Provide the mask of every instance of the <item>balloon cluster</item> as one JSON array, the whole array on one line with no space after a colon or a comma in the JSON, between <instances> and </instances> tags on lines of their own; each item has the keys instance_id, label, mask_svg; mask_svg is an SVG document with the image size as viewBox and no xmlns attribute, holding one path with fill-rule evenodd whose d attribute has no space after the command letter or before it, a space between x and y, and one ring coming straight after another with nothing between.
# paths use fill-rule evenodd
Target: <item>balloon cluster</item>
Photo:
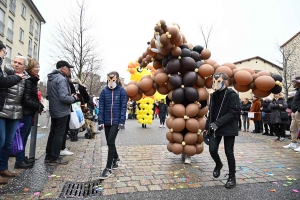
<instances>
[{"instance_id":1,"label":"balloon cluster","mask_svg":"<svg viewBox=\"0 0 300 200\"><path fill-rule=\"evenodd\" d=\"M153 99L149 97L145 97L135 103L139 104L139 106L137 106L137 112L136 110L137 118L138 122L141 124L152 124L153 112L154 101Z\"/></svg>"},{"instance_id":2,"label":"balloon cluster","mask_svg":"<svg viewBox=\"0 0 300 200\"><path fill-rule=\"evenodd\" d=\"M250 68L244 68L238 71L233 63L225 63L220 65L215 61L210 58L211 52L199 45L194 46L186 42L185 36L181 32L178 24L167 24L164 20L160 20L154 28L154 35L146 50L138 60L140 67L145 67L152 62L155 70L153 76L143 76L140 82L130 82L126 89L128 96L133 99L139 100L143 93L148 96L154 94L156 90L162 94L167 94L173 105L168 108L170 116L165 123L169 129L166 135L168 142L167 149L175 154L179 154L183 152L190 156L202 153L204 147L203 142L203 136L200 131L205 128L206 119L204 116L208 113L207 102L209 98L209 94L206 88L211 88L213 79L212 75L216 72L223 72L227 74L229 78L229 85L232 85L238 92L244 92L251 89L256 96L263 97L268 96L271 92L276 93L281 92L281 84L282 78L278 75L271 75L269 72L263 71L256 73Z\"/></svg>"}]
</instances>

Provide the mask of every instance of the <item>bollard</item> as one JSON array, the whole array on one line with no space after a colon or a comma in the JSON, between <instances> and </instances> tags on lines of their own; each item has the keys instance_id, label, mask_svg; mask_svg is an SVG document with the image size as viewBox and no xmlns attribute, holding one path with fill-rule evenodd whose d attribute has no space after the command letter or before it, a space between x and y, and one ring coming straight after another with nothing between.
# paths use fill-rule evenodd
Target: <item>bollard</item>
<instances>
[{"instance_id":1,"label":"bollard","mask_svg":"<svg viewBox=\"0 0 300 200\"><path fill-rule=\"evenodd\" d=\"M38 116L40 114L36 113L34 117L34 124L31 129L31 136L30 145L29 158L35 158L36 148L37 132Z\"/></svg>"}]
</instances>

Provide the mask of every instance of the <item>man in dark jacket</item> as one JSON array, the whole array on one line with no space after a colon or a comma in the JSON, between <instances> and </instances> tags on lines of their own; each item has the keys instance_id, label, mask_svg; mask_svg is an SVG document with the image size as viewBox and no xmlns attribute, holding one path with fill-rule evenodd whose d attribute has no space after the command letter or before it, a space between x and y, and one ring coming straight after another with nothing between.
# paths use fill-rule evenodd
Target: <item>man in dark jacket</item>
<instances>
[{"instance_id":1,"label":"man in dark jacket","mask_svg":"<svg viewBox=\"0 0 300 200\"><path fill-rule=\"evenodd\" d=\"M49 102L49 108L51 119L51 126L50 131L47 142L45 162L49 162L49 165L68 164L68 162L59 157L63 140L68 123L69 116L71 112L71 104L75 102L78 98L76 94L71 95L71 90L68 81L67 77L70 73L70 69L74 67L65 61L59 61L56 65L57 69L48 75L47 90L47 95Z\"/></svg>"},{"instance_id":2,"label":"man in dark jacket","mask_svg":"<svg viewBox=\"0 0 300 200\"><path fill-rule=\"evenodd\" d=\"M274 132L273 125L272 126L270 119L272 109L271 111L270 107L270 104L272 100L272 98L270 97L266 97L263 102L262 105L262 113L265 113L261 115L263 116L262 117L265 131L262 135L274 136Z\"/></svg>"},{"instance_id":3,"label":"man in dark jacket","mask_svg":"<svg viewBox=\"0 0 300 200\"><path fill-rule=\"evenodd\" d=\"M212 175L217 179L220 175L220 171L223 166L222 162L218 153L219 145L223 136L224 138L225 153L228 161L229 171L229 176L225 186L228 189L236 187L235 170L236 166L235 162L234 151L235 136L238 136L238 119L240 116L240 105L239 98L236 92L231 89L227 88L227 84L228 78L226 74L221 72L222 73L215 73L213 76L213 83L212 87L215 91L211 97L208 119L203 134L206 134L209 139L209 149L211 156L215 162L216 165Z\"/></svg>"}]
</instances>

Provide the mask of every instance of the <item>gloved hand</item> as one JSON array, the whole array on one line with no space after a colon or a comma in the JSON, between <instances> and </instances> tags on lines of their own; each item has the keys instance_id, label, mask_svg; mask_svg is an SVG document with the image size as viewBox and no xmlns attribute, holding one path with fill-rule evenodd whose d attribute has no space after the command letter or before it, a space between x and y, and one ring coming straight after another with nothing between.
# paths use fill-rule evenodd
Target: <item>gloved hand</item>
<instances>
[{"instance_id":1,"label":"gloved hand","mask_svg":"<svg viewBox=\"0 0 300 200\"><path fill-rule=\"evenodd\" d=\"M40 113L40 115L43 111L44 107L42 103L39 103L38 113Z\"/></svg>"},{"instance_id":2,"label":"gloved hand","mask_svg":"<svg viewBox=\"0 0 300 200\"><path fill-rule=\"evenodd\" d=\"M118 129L125 129L125 128L124 124L119 124Z\"/></svg>"},{"instance_id":3,"label":"gloved hand","mask_svg":"<svg viewBox=\"0 0 300 200\"><path fill-rule=\"evenodd\" d=\"M104 126L105 125L101 124L99 125L98 126L98 131L102 131L104 127Z\"/></svg>"},{"instance_id":4,"label":"gloved hand","mask_svg":"<svg viewBox=\"0 0 300 200\"><path fill-rule=\"evenodd\" d=\"M210 124L210 128L214 131L216 131L218 127L214 122Z\"/></svg>"}]
</instances>

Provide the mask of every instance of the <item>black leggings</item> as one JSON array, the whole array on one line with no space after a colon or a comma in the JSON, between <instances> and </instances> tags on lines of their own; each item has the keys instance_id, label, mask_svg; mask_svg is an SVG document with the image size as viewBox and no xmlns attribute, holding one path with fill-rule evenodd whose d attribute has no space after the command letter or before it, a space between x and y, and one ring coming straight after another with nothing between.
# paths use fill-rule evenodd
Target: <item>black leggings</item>
<instances>
[{"instance_id":1,"label":"black leggings","mask_svg":"<svg viewBox=\"0 0 300 200\"><path fill-rule=\"evenodd\" d=\"M285 133L285 125L283 124L279 124L277 123L273 125L275 131L275 135L278 137L280 137L285 138L286 134Z\"/></svg>"},{"instance_id":2,"label":"black leggings","mask_svg":"<svg viewBox=\"0 0 300 200\"><path fill-rule=\"evenodd\" d=\"M224 136L224 141L225 153L227 158L229 170L230 173L235 173L236 166L234 154L234 150L235 136ZM211 156L218 167L221 163L221 160L219 155L218 152L220 142L222 138L222 136L218 136L214 137L212 133L210 136L210 140L209 151L211 155Z\"/></svg>"},{"instance_id":3,"label":"black leggings","mask_svg":"<svg viewBox=\"0 0 300 200\"><path fill-rule=\"evenodd\" d=\"M160 124L163 125L165 124L165 118L167 117L163 116L165 117L160 117Z\"/></svg>"},{"instance_id":4,"label":"black leggings","mask_svg":"<svg viewBox=\"0 0 300 200\"><path fill-rule=\"evenodd\" d=\"M118 130L118 125L114 125L110 126L111 125L105 125L105 134L108 147L108 155L106 167L107 168L111 169L112 165L113 159L118 159L118 156L115 144L115 142L119 129Z\"/></svg>"}]
</instances>

